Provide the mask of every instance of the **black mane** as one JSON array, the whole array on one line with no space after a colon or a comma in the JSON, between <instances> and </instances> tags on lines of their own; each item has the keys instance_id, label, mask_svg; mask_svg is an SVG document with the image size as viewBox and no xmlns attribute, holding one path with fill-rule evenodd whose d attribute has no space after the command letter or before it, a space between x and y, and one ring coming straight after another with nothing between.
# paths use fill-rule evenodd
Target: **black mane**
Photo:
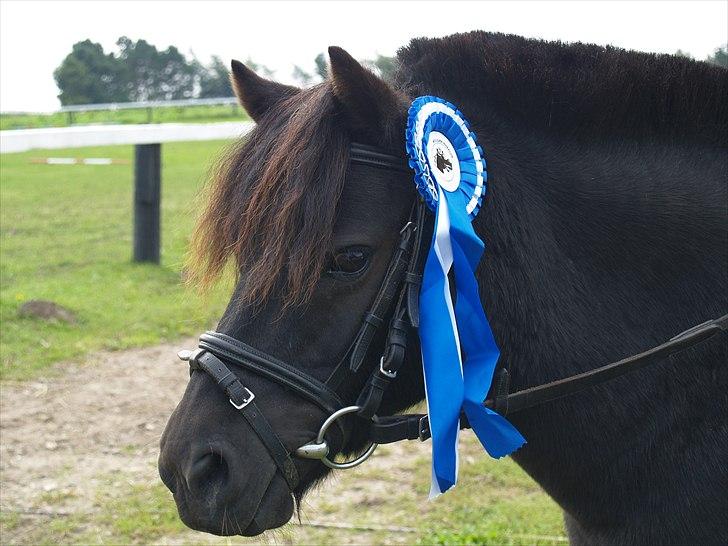
<instances>
[{"instance_id":1,"label":"black mane","mask_svg":"<svg viewBox=\"0 0 728 546\"><path fill-rule=\"evenodd\" d=\"M440 38L418 38L398 52L399 69L395 80L413 96L429 93L448 98L464 110L480 97L487 97L487 108L497 112L504 122L546 131L561 138L604 138L612 136L682 140L688 138L721 145L728 145L728 70L707 63L673 55L646 53L579 43L570 44L529 39L513 35L494 34L477 31Z\"/></svg>"}]
</instances>

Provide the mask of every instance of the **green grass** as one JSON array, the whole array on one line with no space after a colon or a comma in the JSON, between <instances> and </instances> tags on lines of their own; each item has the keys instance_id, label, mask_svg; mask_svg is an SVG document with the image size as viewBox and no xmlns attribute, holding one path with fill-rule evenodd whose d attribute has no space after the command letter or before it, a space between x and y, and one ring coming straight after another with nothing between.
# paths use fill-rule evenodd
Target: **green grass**
<instances>
[{"instance_id":1,"label":"green grass","mask_svg":"<svg viewBox=\"0 0 728 546\"><path fill-rule=\"evenodd\" d=\"M0 538L5 533L10 532L16 529L20 524L20 518L19 514L12 512L0 512Z\"/></svg>"},{"instance_id":2,"label":"green grass","mask_svg":"<svg viewBox=\"0 0 728 546\"><path fill-rule=\"evenodd\" d=\"M219 142L171 143L163 145L162 193L162 257L160 266L133 263L131 259L132 239L132 165L82 166L31 164L30 158L46 155L40 151L0 155L0 319L2 326L0 345L0 371L3 378L20 379L33 377L58 360L77 359L94 350L145 346L195 333L211 325L222 312L227 287L222 286L203 301L181 284L181 272L185 251L194 220L196 196L204 182L209 164L226 143ZM32 299L51 300L74 311L80 320L74 325L18 317L17 310L22 303ZM53 150L53 156L102 157L132 160L132 146Z\"/></svg>"},{"instance_id":3,"label":"green grass","mask_svg":"<svg viewBox=\"0 0 728 546\"><path fill-rule=\"evenodd\" d=\"M145 484L126 484L119 488L114 477L106 477L100 480L103 484L94 499L94 509L92 513L68 513L62 509L47 523L36 525L26 516L13 513L0 513L0 522L6 532L11 533L23 526L22 544L44 545L63 544L150 544L163 537L189 535L190 531L180 520L170 493L161 483ZM193 543L209 542L215 544L226 544L230 540L193 532ZM242 539L249 543L258 542L253 539Z\"/></svg>"},{"instance_id":4,"label":"green grass","mask_svg":"<svg viewBox=\"0 0 728 546\"><path fill-rule=\"evenodd\" d=\"M169 491L161 483L119 485L116 477L102 477L92 514L60 514L49 524L30 529L22 542L29 544L149 544L162 539L184 544L344 544L384 544L517 546L559 546L567 543L560 508L510 459L495 461L486 456L470 434L463 441L461 473L457 487L435 501L427 501L430 475L430 463L427 457L399 459L396 466L383 473L381 468L363 468L351 473L339 472L337 491L352 492L352 497L333 497L330 484L311 492L312 496L331 496L330 504L321 504L313 519L324 523L324 527L306 525L309 515L304 506L302 525L293 524L254 539L239 537L223 538L192 532L181 522ZM28 530L32 521L7 513L2 520L8 533L20 526ZM354 525L355 529L326 527L325 522ZM367 492L361 497L357 497L356 490ZM389 530L398 526L408 530Z\"/></svg>"},{"instance_id":5,"label":"green grass","mask_svg":"<svg viewBox=\"0 0 728 546\"><path fill-rule=\"evenodd\" d=\"M98 501L102 508L98 517L94 519L93 526L96 532L104 531L112 537L112 542L119 544L145 544L163 536L185 532L187 528L180 520L169 492L161 483L152 485L136 485L130 486L123 496L115 499L106 499L102 498ZM90 540L91 543L99 542Z\"/></svg>"},{"instance_id":6,"label":"green grass","mask_svg":"<svg viewBox=\"0 0 728 546\"><path fill-rule=\"evenodd\" d=\"M0 114L0 129L4 130L47 127L61 127L70 125L91 124L129 124L183 122L198 123L216 121L235 121L249 118L238 104L233 105L210 105L124 110L111 110L87 112L79 112L71 114L58 112L46 114L38 113Z\"/></svg>"},{"instance_id":7,"label":"green grass","mask_svg":"<svg viewBox=\"0 0 728 546\"><path fill-rule=\"evenodd\" d=\"M387 515L387 524L413 527L418 530L412 538L412 542L421 545L445 544L450 545L468 545L472 544L493 546L510 545L515 546L564 544L566 540L562 513L558 506L511 459L493 460L485 454L472 433L466 432L463 436L461 447L461 463L457 486L433 501L426 501L429 489L431 461L429 456L417 458L403 468L395 469L405 472L411 483L399 483L388 476L364 467L364 475L354 476L349 487L356 487L357 480L369 482L379 480L389 492L383 505L358 506L352 521L363 524L374 519L384 509ZM379 543L387 543L388 533L380 533L373 538Z\"/></svg>"}]
</instances>

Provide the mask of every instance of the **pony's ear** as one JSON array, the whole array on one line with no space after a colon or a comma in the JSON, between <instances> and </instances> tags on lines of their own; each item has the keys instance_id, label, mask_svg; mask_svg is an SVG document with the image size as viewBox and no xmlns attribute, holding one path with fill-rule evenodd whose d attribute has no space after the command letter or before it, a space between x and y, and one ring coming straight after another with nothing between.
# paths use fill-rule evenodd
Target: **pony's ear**
<instances>
[{"instance_id":1,"label":"pony's ear","mask_svg":"<svg viewBox=\"0 0 728 546\"><path fill-rule=\"evenodd\" d=\"M239 61L232 59L231 66L232 70L231 83L234 91L241 105L255 122L259 121L271 107L280 101L297 93L299 89L295 87L282 84L265 79L259 76L252 70Z\"/></svg>"},{"instance_id":2,"label":"pony's ear","mask_svg":"<svg viewBox=\"0 0 728 546\"><path fill-rule=\"evenodd\" d=\"M328 49L331 68L330 72L334 95L343 106L354 131L363 132L376 142L383 137L387 138L393 125L407 114L407 98L383 80L364 67L341 47L332 46Z\"/></svg>"}]
</instances>

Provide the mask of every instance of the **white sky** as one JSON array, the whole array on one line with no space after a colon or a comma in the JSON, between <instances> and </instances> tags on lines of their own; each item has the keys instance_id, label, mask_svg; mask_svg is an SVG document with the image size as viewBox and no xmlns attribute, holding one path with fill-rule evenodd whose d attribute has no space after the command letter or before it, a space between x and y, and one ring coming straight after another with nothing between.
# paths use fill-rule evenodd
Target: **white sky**
<instances>
[{"instance_id":1,"label":"white sky","mask_svg":"<svg viewBox=\"0 0 728 546\"><path fill-rule=\"evenodd\" d=\"M0 0L0 111L45 111L59 107L52 72L69 52L74 42L89 38L110 51L118 37L143 38L161 49L173 44L186 54L193 52L204 62L214 53L226 60L251 58L276 70L277 79L290 82L294 63L313 71L313 58L330 45L340 45L358 58L371 58L377 53L390 55L415 36L439 36L475 29L519 34L523 36L616 45L636 50L672 53L681 48L701 60L728 40L728 1L645 1L636 2L598 1L584 2L566 1L466 2L444 1L364 2L342 1L246 2L186 1L58 1Z\"/></svg>"}]
</instances>

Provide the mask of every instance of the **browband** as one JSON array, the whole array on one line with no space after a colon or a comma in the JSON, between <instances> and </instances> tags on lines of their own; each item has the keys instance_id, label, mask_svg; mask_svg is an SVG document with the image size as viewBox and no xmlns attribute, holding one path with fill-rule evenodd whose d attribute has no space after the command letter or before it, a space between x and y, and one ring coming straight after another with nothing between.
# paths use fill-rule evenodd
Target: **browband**
<instances>
[{"instance_id":1,"label":"browband","mask_svg":"<svg viewBox=\"0 0 728 546\"><path fill-rule=\"evenodd\" d=\"M350 148L350 162L355 163L378 167L390 170L394 170L411 174L412 172L407 160L402 156L398 156L387 153L378 148L364 144L358 143L351 143Z\"/></svg>"}]
</instances>

